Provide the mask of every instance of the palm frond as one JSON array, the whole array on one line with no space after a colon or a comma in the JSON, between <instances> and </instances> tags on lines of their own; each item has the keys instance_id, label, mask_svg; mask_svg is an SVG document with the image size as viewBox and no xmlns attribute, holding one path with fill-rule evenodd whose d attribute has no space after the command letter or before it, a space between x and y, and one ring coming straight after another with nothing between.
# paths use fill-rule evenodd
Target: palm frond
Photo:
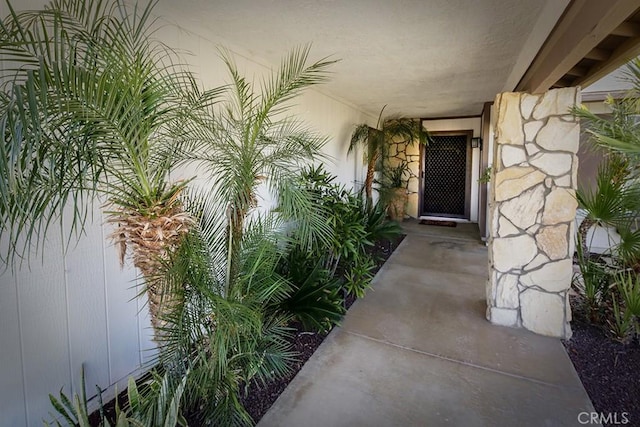
<instances>
[{"instance_id":1,"label":"palm frond","mask_svg":"<svg viewBox=\"0 0 640 427\"><path fill-rule=\"evenodd\" d=\"M628 182L630 172L624 162L611 157L608 161L603 162L598 169L596 186L592 189L579 188L576 192L576 197L581 208L585 209L589 218L602 225L621 226L628 223L640 208L640 188L632 183Z\"/></svg>"}]
</instances>

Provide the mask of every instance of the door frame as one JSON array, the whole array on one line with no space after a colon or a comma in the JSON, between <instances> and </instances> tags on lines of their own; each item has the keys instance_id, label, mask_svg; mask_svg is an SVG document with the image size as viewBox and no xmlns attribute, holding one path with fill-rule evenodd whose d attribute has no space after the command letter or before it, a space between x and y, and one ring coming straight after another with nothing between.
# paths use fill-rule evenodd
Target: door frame
<instances>
[{"instance_id":1,"label":"door frame","mask_svg":"<svg viewBox=\"0 0 640 427\"><path fill-rule=\"evenodd\" d=\"M466 136L466 151L465 182L465 212L463 216L457 215L435 214L429 214L424 212L424 190L425 172L426 150L428 150L428 146L421 145L420 149L419 178L418 217L435 216L445 218L470 220L471 196L472 155L471 140L473 136L473 130L466 130L438 131L428 132L432 136Z\"/></svg>"}]
</instances>

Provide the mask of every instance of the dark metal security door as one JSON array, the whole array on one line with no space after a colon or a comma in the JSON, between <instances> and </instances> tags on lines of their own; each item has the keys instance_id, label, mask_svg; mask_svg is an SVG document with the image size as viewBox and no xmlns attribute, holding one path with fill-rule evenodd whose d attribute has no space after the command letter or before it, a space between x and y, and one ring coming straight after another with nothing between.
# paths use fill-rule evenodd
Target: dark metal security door
<instances>
[{"instance_id":1,"label":"dark metal security door","mask_svg":"<svg viewBox=\"0 0 640 427\"><path fill-rule=\"evenodd\" d=\"M464 131L453 133L432 133L432 140L424 150L421 215L463 218L469 218L470 202L470 172L471 160L470 139L473 133Z\"/></svg>"}]
</instances>

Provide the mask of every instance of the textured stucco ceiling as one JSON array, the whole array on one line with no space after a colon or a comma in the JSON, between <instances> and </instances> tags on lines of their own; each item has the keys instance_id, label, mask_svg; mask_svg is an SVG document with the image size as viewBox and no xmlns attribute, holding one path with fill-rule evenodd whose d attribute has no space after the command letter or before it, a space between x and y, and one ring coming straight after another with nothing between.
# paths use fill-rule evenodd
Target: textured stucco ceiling
<instances>
[{"instance_id":1,"label":"textured stucco ceiling","mask_svg":"<svg viewBox=\"0 0 640 427\"><path fill-rule=\"evenodd\" d=\"M283 54L295 46L312 42L312 54L315 59L327 56L341 60L334 68L332 80L323 90L341 98L372 114L377 114L383 105L388 104L386 113L417 117L448 117L480 114L484 102L493 100L496 93L514 88L565 8L567 0L199 0L161 0L157 10L173 22L214 41L240 47L248 53L276 65Z\"/></svg>"}]
</instances>

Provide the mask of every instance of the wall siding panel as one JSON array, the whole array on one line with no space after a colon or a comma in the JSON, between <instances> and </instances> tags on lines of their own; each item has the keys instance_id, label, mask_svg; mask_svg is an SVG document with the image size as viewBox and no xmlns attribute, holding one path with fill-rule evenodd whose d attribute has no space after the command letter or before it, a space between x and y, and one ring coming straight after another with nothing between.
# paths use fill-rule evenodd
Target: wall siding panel
<instances>
[{"instance_id":1,"label":"wall siding panel","mask_svg":"<svg viewBox=\"0 0 640 427\"><path fill-rule=\"evenodd\" d=\"M32 255L30 269L24 268L17 273L20 330L22 343L27 414L27 423L31 425L40 424L42 419L50 410L49 393L53 393L61 387L70 383L71 376L68 329L67 292L62 255L62 241L60 231L54 223L50 229L49 238L43 249L48 256ZM51 388L54 383L57 387Z\"/></svg>"},{"instance_id":2,"label":"wall siding panel","mask_svg":"<svg viewBox=\"0 0 640 427\"><path fill-rule=\"evenodd\" d=\"M18 304L17 283L16 277L12 276L8 270L0 274L0 385L0 425L7 426L17 426L26 425L25 392L23 378L23 371ZM0 245L3 251L6 246Z\"/></svg>"},{"instance_id":3,"label":"wall siding panel","mask_svg":"<svg viewBox=\"0 0 640 427\"><path fill-rule=\"evenodd\" d=\"M97 202L93 210L94 221L86 226L85 232L81 239L69 249L66 255L66 276L68 285L69 343L71 360L70 367L75 392L81 383L80 375L83 366L88 395L94 394L96 384L109 384L108 370L103 369L109 362L107 342L104 281L104 248L100 243L103 239L100 211ZM67 215L65 231L70 229L70 220Z\"/></svg>"}]
</instances>

